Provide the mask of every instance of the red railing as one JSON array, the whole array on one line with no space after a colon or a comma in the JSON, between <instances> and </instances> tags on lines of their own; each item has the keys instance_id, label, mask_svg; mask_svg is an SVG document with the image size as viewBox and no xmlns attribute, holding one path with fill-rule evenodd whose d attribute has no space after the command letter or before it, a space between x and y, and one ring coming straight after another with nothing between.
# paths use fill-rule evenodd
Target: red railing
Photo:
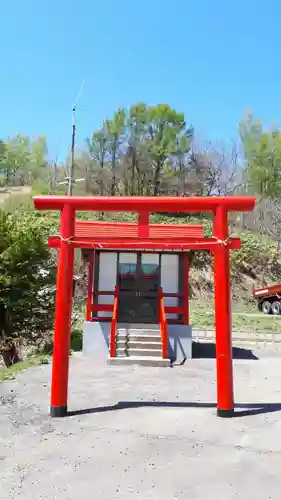
<instances>
[{"instance_id":1,"label":"red railing","mask_svg":"<svg viewBox=\"0 0 281 500\"><path fill-rule=\"evenodd\" d=\"M117 286L115 289L113 308L113 312L111 324L110 337L110 357L112 358L116 356L116 336L118 317L119 297L119 291Z\"/></svg>"},{"instance_id":2,"label":"red railing","mask_svg":"<svg viewBox=\"0 0 281 500\"><path fill-rule=\"evenodd\" d=\"M90 321L108 321L112 318L109 316L98 316L98 312L113 312L113 304L107 304L95 303L91 305L91 310L93 314ZM185 315L185 306L165 306L165 313L168 314ZM162 293L163 298L180 298L184 297L184 294L174 293ZM115 296L115 291L96 291L94 296ZM167 318L167 323L181 323L184 321L181 319L177 319Z\"/></svg>"},{"instance_id":3,"label":"red railing","mask_svg":"<svg viewBox=\"0 0 281 500\"><path fill-rule=\"evenodd\" d=\"M165 310L164 301L164 297L162 288L160 288L159 293L159 323L162 341L162 358L167 360L168 356L168 328Z\"/></svg>"},{"instance_id":4,"label":"red railing","mask_svg":"<svg viewBox=\"0 0 281 500\"><path fill-rule=\"evenodd\" d=\"M91 306L92 315L90 321L106 322L111 320L112 316L99 316L98 313L101 312L109 312L107 313L113 312L113 304L109 304L93 303ZM183 317L186 313L186 309L185 306L180 306L177 305L173 306L165 306L165 314L170 314L179 315ZM102 296L114 296L116 291L95 291L95 297ZM163 298L184 298L184 294L176 293L162 293ZM172 324L176 323L179 324L183 324L183 319L166 318L168 324Z\"/></svg>"},{"instance_id":5,"label":"red railing","mask_svg":"<svg viewBox=\"0 0 281 500\"><path fill-rule=\"evenodd\" d=\"M95 302L97 301L99 296L113 296L115 295L115 291L95 291L93 297L93 303L91 306L91 310L93 314L92 313L91 321L108 321L112 318L109 316L99 316L98 313L101 312L113 312L113 304L106 304Z\"/></svg>"},{"instance_id":6,"label":"red railing","mask_svg":"<svg viewBox=\"0 0 281 500\"><path fill-rule=\"evenodd\" d=\"M90 258L88 273L88 293L87 298L86 317L86 321L91 321L92 319L92 301L94 300L93 291L93 287L94 267L94 251L91 251Z\"/></svg>"}]
</instances>

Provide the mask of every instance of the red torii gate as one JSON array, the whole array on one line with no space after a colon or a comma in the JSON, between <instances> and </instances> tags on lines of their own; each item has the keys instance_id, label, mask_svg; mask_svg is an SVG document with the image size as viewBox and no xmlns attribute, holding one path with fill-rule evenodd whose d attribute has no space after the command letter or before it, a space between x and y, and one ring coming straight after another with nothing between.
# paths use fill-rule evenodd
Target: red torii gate
<instances>
[{"instance_id":1,"label":"red torii gate","mask_svg":"<svg viewBox=\"0 0 281 500\"><path fill-rule=\"evenodd\" d=\"M228 212L252 211L255 204L255 198L249 197L192 197L188 198L178 197L112 197L58 196L51 195L34 197L35 208L39 210L61 210L61 217L58 270L57 275L57 287L52 374L51 407L51 417L61 417L67 415L68 379L70 339L72 301L72 286L74 262L75 236L75 211L115 211L138 212L140 217L144 214L155 212L213 212L213 236L215 240L213 245L214 261L216 344L217 388L217 414L221 417L229 417L233 415L234 409L233 380L232 364L231 317L229 251L231 244L228 232Z\"/></svg>"}]
</instances>

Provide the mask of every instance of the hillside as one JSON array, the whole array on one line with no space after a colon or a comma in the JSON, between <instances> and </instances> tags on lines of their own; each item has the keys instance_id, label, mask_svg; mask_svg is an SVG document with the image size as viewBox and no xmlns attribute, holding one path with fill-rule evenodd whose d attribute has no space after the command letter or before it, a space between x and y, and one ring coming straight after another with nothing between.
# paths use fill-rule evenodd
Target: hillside
<instances>
[{"instance_id":1,"label":"hillside","mask_svg":"<svg viewBox=\"0 0 281 500\"><path fill-rule=\"evenodd\" d=\"M242 243L242 249L231 252L231 282L233 299L239 301L247 301L252 300L252 291L253 287L262 286L266 284L273 283L281 281L281 255L277 250L275 242L264 243L259 236L253 233L245 233L240 235ZM213 268L210 256L206 254L201 253L194 258L190 272L190 283L192 298L198 299L201 298L208 299L213 293Z\"/></svg>"},{"instance_id":2,"label":"hillside","mask_svg":"<svg viewBox=\"0 0 281 500\"><path fill-rule=\"evenodd\" d=\"M3 203L4 212L0 211L2 215L1 236L2 248L0 253L1 267L5 270L0 281L2 302L9 310L6 316L7 339L2 346L2 354L8 367L15 358L15 352L19 345L34 349L38 346L48 350L52 343L52 329L53 325L55 277L58 253L55 249L47 252L47 235L58 233L60 221L59 212L39 212L34 210L30 194L24 201L15 196L10 198L8 204ZM243 245L240 250L231 252L231 275L233 303L233 309L237 311L233 316L233 329L252 332L265 331L274 332L279 331L279 321L273 321L268 317L256 318L251 312L256 312L256 304L252 304L252 287L281 281L281 258L276 242L253 232L240 231L231 220L230 225L230 236L240 236ZM213 286L213 266L212 257L206 252L198 252L190 251L190 318L194 328L214 328ZM85 315L85 298L87 294L88 270L87 265L82 260L80 250L76 250L75 275L81 278L77 281L73 312L73 328L78 330L81 345L81 330ZM212 236L212 222L210 218L189 216L184 217L167 214L151 214L151 223L174 224L203 224L205 236ZM132 221L136 220L136 214L124 213L77 213L79 219L92 219L97 218L107 220ZM8 327L13 323L13 328L10 335ZM47 269L49 273L40 273ZM25 323L23 329L23 314Z\"/></svg>"},{"instance_id":3,"label":"hillside","mask_svg":"<svg viewBox=\"0 0 281 500\"><path fill-rule=\"evenodd\" d=\"M247 301L252 300L252 290L253 286L262 286L266 284L281 281L281 253L278 249L275 241L267 237L264 237L255 232L246 231L242 231L230 222L229 232L231 236L240 237L242 246L240 250L231 252L231 279L233 299L239 301ZM213 294L213 268L211 256L206 252L190 252L190 288L191 298L196 299L204 299L208 300ZM210 218L187 216L186 217L155 214L151 214L150 223L179 224L203 224L205 236L212 236L212 223ZM109 213L103 215L103 220L108 220L131 221L136 220L134 214L122 213ZM91 213L80 213L78 217L93 220L96 216Z\"/></svg>"},{"instance_id":4,"label":"hillside","mask_svg":"<svg viewBox=\"0 0 281 500\"><path fill-rule=\"evenodd\" d=\"M231 268L232 290L234 300L245 301L252 300L252 287L266 284L281 281L281 253L278 249L275 241L267 237L263 237L254 232L240 230L230 223L230 235L241 237L242 247L239 251L231 251ZM212 258L205 252L191 252L190 259L191 264L190 275L190 291L192 299L210 299L213 293L213 277ZM196 224L203 224L206 236L212 236L212 226L210 218L206 218L190 216L185 217L156 214L151 214L151 223ZM24 213L29 214L33 212L32 202L30 194L23 197L13 194L10 200L3 203L2 206L6 211L20 212L24 217ZM59 215L55 213L38 213L38 220L46 237L57 232L59 227ZM105 213L101 214L82 212L77 214L80 219L95 219L129 221L137 220L135 214L129 213ZM77 251L76 262L76 274L84 274L81 264L80 253ZM55 250L52 256L56 259L57 252Z\"/></svg>"},{"instance_id":5,"label":"hillside","mask_svg":"<svg viewBox=\"0 0 281 500\"><path fill-rule=\"evenodd\" d=\"M248 231L241 231L230 224L229 233L234 237L241 237L242 249L231 252L231 282L233 299L240 302L252 300L252 291L253 287L260 286L270 283L281 281L281 253L278 249L275 241L267 237L263 237L257 233ZM212 257L206 252L192 252L190 254L190 293L192 299L202 299L207 300L211 298L213 294L213 270ZM178 224L203 224L205 236L212 236L212 223L210 218L197 218L193 216L180 217L156 214L152 214L150 219L151 223ZM136 220L134 214L112 213L101 216L105 220L131 221ZM80 213L79 218L94 220L95 215L91 213Z\"/></svg>"}]
</instances>

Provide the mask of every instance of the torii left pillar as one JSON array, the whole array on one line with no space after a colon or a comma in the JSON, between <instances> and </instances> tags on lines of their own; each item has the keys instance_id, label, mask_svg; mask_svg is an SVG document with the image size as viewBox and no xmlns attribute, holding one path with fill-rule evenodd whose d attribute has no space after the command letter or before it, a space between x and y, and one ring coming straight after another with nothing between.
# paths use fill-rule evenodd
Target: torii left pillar
<instances>
[{"instance_id":1,"label":"torii left pillar","mask_svg":"<svg viewBox=\"0 0 281 500\"><path fill-rule=\"evenodd\" d=\"M66 203L61 211L61 221L60 234L61 240L60 245L57 275L56 309L54 333L53 361L52 366L51 408L51 417L64 417L67 413L68 381L69 361L72 305L72 289L74 262L74 246L70 243L74 235L75 223L75 210Z\"/></svg>"}]
</instances>

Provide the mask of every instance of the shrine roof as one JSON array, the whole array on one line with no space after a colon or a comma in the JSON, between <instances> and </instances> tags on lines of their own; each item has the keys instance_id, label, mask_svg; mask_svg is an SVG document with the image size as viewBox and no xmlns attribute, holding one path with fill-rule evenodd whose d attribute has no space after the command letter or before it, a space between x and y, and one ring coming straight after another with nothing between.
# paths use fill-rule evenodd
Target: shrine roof
<instances>
[{"instance_id":1,"label":"shrine roof","mask_svg":"<svg viewBox=\"0 0 281 500\"><path fill-rule=\"evenodd\" d=\"M49 237L48 242L49 246L55 248L59 248L62 241L72 244L75 248L113 250L120 249L135 250L142 249L155 251L160 250L165 251L172 251L177 250L181 251L192 250L212 250L216 245L223 244L227 245L231 249L236 249L240 248L240 240L236 238L229 238L225 241L221 241L214 237L208 238L204 236L203 225L199 224L192 225L184 224L176 225L118 222L96 221L80 221L75 222L74 235L66 240L59 235Z\"/></svg>"},{"instance_id":2,"label":"shrine roof","mask_svg":"<svg viewBox=\"0 0 281 500\"><path fill-rule=\"evenodd\" d=\"M203 224L193 225L177 225L155 224L143 225L136 223L115 222L97 221L76 221L75 228L75 237L80 238L100 239L107 238L112 239L127 238L131 238L135 239L139 237L140 227L147 231L146 238L151 239L170 239L181 240L189 239L204 238Z\"/></svg>"}]
</instances>

